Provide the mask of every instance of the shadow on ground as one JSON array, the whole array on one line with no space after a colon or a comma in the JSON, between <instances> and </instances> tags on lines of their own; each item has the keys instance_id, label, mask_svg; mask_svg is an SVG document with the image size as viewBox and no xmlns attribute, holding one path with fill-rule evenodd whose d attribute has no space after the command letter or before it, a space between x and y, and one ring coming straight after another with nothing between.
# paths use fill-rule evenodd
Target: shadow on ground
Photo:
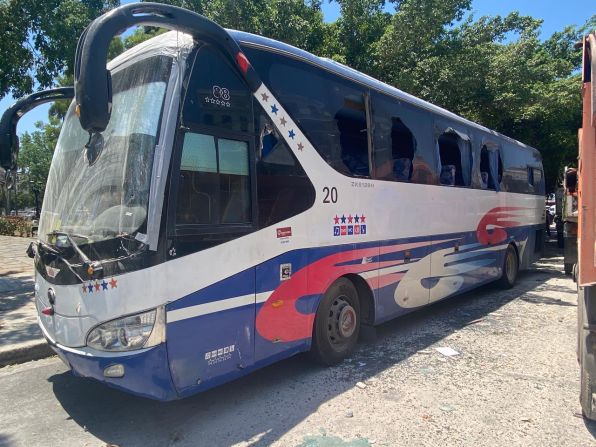
<instances>
[{"instance_id":1,"label":"shadow on ground","mask_svg":"<svg viewBox=\"0 0 596 447\"><path fill-rule=\"evenodd\" d=\"M34 311L30 308L25 308L32 303L33 296L34 280L30 277L21 278L0 276L0 347L13 345L27 341L41 338L41 333L37 324Z\"/></svg>"},{"instance_id":2,"label":"shadow on ground","mask_svg":"<svg viewBox=\"0 0 596 447\"><path fill-rule=\"evenodd\" d=\"M254 446L270 445L334 397L354 387L356 382L365 380L408 358L417 352L433 345L456 331L481 319L511 301L544 285L543 281L550 277L562 274L554 264L544 264L520 275L518 285L509 291L496 293L496 289L489 285L456 298L441 302L378 327L378 340L370 343L361 343L352 359L332 368L321 368L313 365L305 355L300 355L258 371L246 377L181 401L161 403L135 397L106 387L94 381L74 377L68 373L54 375L50 379L57 399L74 421L104 442L125 446L206 445L227 445L238 443Z\"/></svg>"}]
</instances>

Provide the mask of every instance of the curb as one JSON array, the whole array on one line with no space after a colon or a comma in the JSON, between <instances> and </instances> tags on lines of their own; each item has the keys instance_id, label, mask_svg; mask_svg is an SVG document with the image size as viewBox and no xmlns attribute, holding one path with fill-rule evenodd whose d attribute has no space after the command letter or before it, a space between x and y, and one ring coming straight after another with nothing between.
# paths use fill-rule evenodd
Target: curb
<instances>
[{"instance_id":1,"label":"curb","mask_svg":"<svg viewBox=\"0 0 596 447\"><path fill-rule=\"evenodd\" d=\"M55 355L55 353L44 339L40 339L20 344L14 347L0 350L0 367L28 362L29 361L41 359Z\"/></svg>"}]
</instances>

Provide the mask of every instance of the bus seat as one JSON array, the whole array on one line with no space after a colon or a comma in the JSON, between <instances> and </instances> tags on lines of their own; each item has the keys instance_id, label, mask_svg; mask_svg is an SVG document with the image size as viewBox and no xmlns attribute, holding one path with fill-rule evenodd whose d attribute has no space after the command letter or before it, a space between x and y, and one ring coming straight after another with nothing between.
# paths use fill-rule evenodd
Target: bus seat
<instances>
[{"instance_id":1,"label":"bus seat","mask_svg":"<svg viewBox=\"0 0 596 447\"><path fill-rule=\"evenodd\" d=\"M446 165L442 166L440 177L440 181L441 185L454 186L455 184L455 178L456 170L455 165Z\"/></svg>"},{"instance_id":2,"label":"bus seat","mask_svg":"<svg viewBox=\"0 0 596 447\"><path fill-rule=\"evenodd\" d=\"M484 189L488 189L489 173L485 171L481 171L481 188Z\"/></svg>"},{"instance_id":3,"label":"bus seat","mask_svg":"<svg viewBox=\"0 0 596 447\"><path fill-rule=\"evenodd\" d=\"M394 172L396 180L401 181L410 181L410 172L412 163L411 159L407 158L398 158L394 160Z\"/></svg>"}]
</instances>

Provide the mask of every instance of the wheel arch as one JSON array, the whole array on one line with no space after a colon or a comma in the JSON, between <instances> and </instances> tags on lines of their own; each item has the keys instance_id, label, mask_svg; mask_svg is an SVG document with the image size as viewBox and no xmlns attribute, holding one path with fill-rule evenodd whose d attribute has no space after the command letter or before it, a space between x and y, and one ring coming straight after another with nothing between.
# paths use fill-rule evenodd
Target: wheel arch
<instances>
[{"instance_id":1,"label":"wheel arch","mask_svg":"<svg viewBox=\"0 0 596 447\"><path fill-rule=\"evenodd\" d=\"M365 279L356 274L348 274L341 277L341 278L345 278L352 282L352 283L356 289L360 306L361 323L367 325L373 325L375 320L375 304L373 291Z\"/></svg>"}]
</instances>

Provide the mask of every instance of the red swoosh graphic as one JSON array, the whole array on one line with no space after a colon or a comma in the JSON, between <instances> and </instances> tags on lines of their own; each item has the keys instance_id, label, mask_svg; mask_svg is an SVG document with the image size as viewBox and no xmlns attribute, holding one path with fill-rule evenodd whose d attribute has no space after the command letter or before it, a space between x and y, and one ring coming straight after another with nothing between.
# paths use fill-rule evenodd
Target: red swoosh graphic
<instances>
[{"instance_id":1,"label":"red swoosh graphic","mask_svg":"<svg viewBox=\"0 0 596 447\"><path fill-rule=\"evenodd\" d=\"M494 245L503 242L507 239L507 233L505 229L506 228L512 227L520 225L520 222L513 220L502 220L504 219L520 217L515 214L508 213L511 211L527 210L529 208L517 207L497 207L492 209L483 216L477 227L476 233L478 241L484 245ZM488 230L487 226L493 226L492 230Z\"/></svg>"},{"instance_id":2,"label":"red swoosh graphic","mask_svg":"<svg viewBox=\"0 0 596 447\"><path fill-rule=\"evenodd\" d=\"M339 277L350 273L357 274L377 267L378 263L337 265L367 257L431 245L431 241L421 242L346 251L327 256L308 265L294 273L289 280L282 282L263 305L256 317L256 329L259 335L268 340L273 341L291 342L311 337L315 313L307 314L299 312L296 308L296 301L301 297L309 295L323 294L334 281Z\"/></svg>"}]
</instances>

